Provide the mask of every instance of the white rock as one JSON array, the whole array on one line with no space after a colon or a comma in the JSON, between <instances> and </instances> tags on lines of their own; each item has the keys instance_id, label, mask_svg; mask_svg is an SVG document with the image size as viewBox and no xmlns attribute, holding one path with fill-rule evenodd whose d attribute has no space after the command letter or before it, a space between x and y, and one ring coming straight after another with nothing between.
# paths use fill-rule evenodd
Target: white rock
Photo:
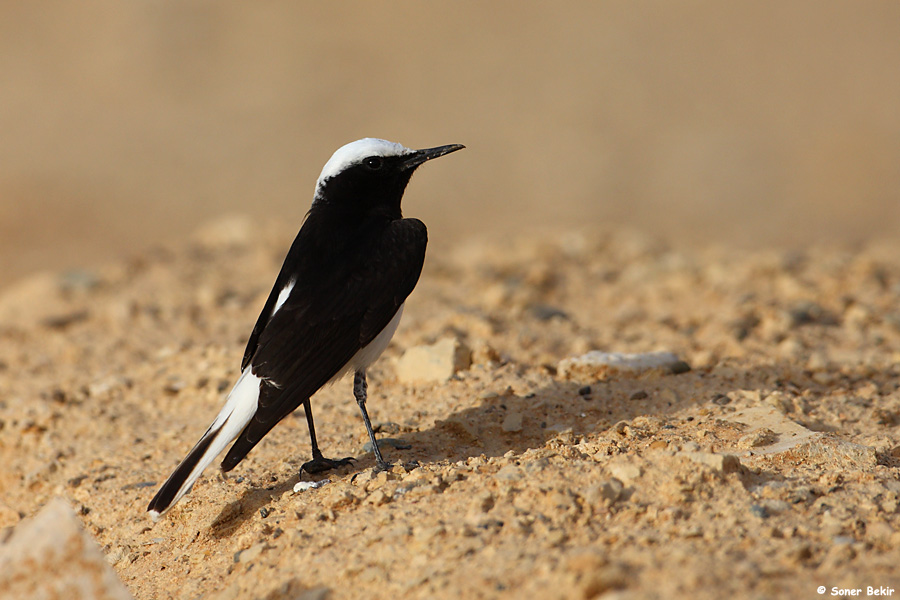
<instances>
[{"instance_id":1,"label":"white rock","mask_svg":"<svg viewBox=\"0 0 900 600\"><path fill-rule=\"evenodd\" d=\"M33 600L64 598L68 600L124 600L133 598L105 560L99 547L83 529L74 512L64 500L57 498L52 500L33 518L23 521L15 527L11 536L0 547L0 598L26 598Z\"/></svg>"},{"instance_id":2,"label":"white rock","mask_svg":"<svg viewBox=\"0 0 900 600\"><path fill-rule=\"evenodd\" d=\"M445 381L457 372L468 368L471 364L471 351L456 338L444 338L433 344L414 347L407 350L397 362L396 369L398 379L404 383L421 383Z\"/></svg>"},{"instance_id":3,"label":"white rock","mask_svg":"<svg viewBox=\"0 0 900 600\"><path fill-rule=\"evenodd\" d=\"M323 480L311 482L300 481L294 485L292 490L295 494L312 489L316 489L330 483L330 479L323 479Z\"/></svg>"},{"instance_id":4,"label":"white rock","mask_svg":"<svg viewBox=\"0 0 900 600\"><path fill-rule=\"evenodd\" d=\"M565 359L559 362L557 370L559 375L567 379L604 379L614 374L625 376L636 377L655 371L665 374L673 374L682 373L691 369L686 362L680 359L674 354L670 352L627 353L605 352L595 350L582 355Z\"/></svg>"}]
</instances>

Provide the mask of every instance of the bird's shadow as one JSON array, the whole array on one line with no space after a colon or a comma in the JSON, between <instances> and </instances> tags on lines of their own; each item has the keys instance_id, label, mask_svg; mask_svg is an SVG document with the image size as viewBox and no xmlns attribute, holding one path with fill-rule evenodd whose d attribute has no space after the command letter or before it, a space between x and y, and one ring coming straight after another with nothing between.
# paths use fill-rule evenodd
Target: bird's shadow
<instances>
[{"instance_id":1,"label":"bird's shadow","mask_svg":"<svg viewBox=\"0 0 900 600\"><path fill-rule=\"evenodd\" d=\"M628 421L642 415L671 419L675 414L700 404L714 405L730 391L762 389L783 391L817 386L806 373L795 366L775 364L752 369L729 370L728 376L717 376L715 370L696 370L680 375L614 379L590 384L556 380L549 385L524 395L501 395L483 400L476 406L460 410L434 422L430 428L398 434L411 446L403 451L388 447L383 449L386 461L407 464L414 461L422 464L464 461L474 456L498 457L511 451L515 454L543 446L550 440L568 432L579 437L601 433L621 421ZM292 488L302 477L298 474L271 487L248 489L221 510L210 526L210 534L216 538L229 537L254 515ZM375 467L374 456L367 452L349 466L336 471L339 477L349 473L361 473ZM668 391L676 388L692 390L690 394L674 394ZM329 478L327 473L314 477L320 479Z\"/></svg>"}]
</instances>

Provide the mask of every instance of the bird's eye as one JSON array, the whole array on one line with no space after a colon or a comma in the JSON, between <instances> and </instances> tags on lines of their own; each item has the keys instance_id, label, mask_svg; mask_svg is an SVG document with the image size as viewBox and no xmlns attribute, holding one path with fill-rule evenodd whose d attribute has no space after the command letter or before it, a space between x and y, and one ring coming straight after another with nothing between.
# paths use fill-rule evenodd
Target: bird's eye
<instances>
[{"instance_id":1,"label":"bird's eye","mask_svg":"<svg viewBox=\"0 0 900 600\"><path fill-rule=\"evenodd\" d=\"M379 157L369 157L364 160L364 165L370 170L374 171L379 170L383 167L384 161Z\"/></svg>"}]
</instances>

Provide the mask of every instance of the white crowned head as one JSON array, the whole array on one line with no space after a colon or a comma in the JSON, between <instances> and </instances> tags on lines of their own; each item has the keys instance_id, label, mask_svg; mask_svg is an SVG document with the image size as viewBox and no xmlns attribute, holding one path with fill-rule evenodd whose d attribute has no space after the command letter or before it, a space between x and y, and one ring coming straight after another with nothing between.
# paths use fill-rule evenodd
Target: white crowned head
<instances>
[{"instance_id":1,"label":"white crowned head","mask_svg":"<svg viewBox=\"0 0 900 600\"><path fill-rule=\"evenodd\" d=\"M325 164L318 178L316 188L316 196L318 196L323 187L324 182L353 166L361 164L364 159L371 157L394 157L414 154L415 151L398 143L376 138L365 138L346 144L338 149Z\"/></svg>"}]
</instances>

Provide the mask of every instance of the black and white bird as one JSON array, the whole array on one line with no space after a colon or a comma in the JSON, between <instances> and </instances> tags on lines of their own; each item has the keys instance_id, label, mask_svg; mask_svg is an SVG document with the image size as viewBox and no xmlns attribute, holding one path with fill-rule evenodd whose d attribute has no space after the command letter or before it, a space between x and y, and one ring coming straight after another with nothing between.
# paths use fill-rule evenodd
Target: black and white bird
<instances>
[{"instance_id":1,"label":"black and white bird","mask_svg":"<svg viewBox=\"0 0 900 600\"><path fill-rule=\"evenodd\" d=\"M401 216L401 197L415 169L426 161L465 148L459 143L416 151L386 140L365 138L340 147L326 163L318 179L313 203L293 244L251 334L243 357L240 375L215 420L159 490L147 508L155 521L189 491L205 468L234 440L221 465L224 472L231 471L278 422L302 405L306 415L312 447L312 459L300 468L313 473L348 464L351 459L334 460L323 457L317 443L309 398L319 389L349 372L354 372L353 391L374 449L378 468L385 468L366 409L366 369L384 351L398 326L405 302L420 277L428 235L423 222Z\"/></svg>"}]
</instances>

